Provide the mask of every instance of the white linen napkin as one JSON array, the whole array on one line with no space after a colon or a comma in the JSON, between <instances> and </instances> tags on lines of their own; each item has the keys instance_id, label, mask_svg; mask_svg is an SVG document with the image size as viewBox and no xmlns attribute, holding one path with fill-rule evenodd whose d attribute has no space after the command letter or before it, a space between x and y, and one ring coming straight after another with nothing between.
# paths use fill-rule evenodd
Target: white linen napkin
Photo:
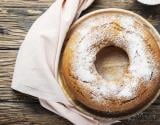
<instances>
[{"instance_id":1,"label":"white linen napkin","mask_svg":"<svg viewBox=\"0 0 160 125\"><path fill-rule=\"evenodd\" d=\"M85 115L76 110L76 109L68 100L60 86L57 79L58 66L61 49L67 32L69 29L73 21L79 17L80 13L90 5L94 0L56 0L47 11L34 22L20 48L17 58L11 87L16 90L23 93L31 95L39 98L40 104L47 109L67 119L73 123L77 125L108 125L114 122L112 119L108 119L108 122L100 121L93 118Z\"/></svg>"}]
</instances>

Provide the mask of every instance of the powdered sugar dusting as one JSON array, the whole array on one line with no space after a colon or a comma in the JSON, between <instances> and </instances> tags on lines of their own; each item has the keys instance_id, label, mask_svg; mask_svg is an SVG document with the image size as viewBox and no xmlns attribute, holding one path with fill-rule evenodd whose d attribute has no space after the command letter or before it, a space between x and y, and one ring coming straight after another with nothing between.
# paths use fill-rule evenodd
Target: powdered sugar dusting
<instances>
[{"instance_id":1,"label":"powdered sugar dusting","mask_svg":"<svg viewBox=\"0 0 160 125\"><path fill-rule=\"evenodd\" d=\"M126 17L128 18L121 17L120 20L121 26L126 29L131 28L132 28L134 24L134 19L133 21L132 17Z\"/></svg>"},{"instance_id":2,"label":"powdered sugar dusting","mask_svg":"<svg viewBox=\"0 0 160 125\"><path fill-rule=\"evenodd\" d=\"M135 21L132 17L128 16L118 15L120 16L112 16L108 17L102 16L101 18L91 19L88 22L84 23L82 27L77 30L82 36L78 43L76 47L77 49L75 52L74 57L75 61L72 65L73 70L75 73L76 77L94 93L93 96L96 100L113 99L122 99L126 100L133 99L136 95L136 91L139 85L139 80L148 81L153 71L155 66L154 62L150 53L146 48L148 48L143 38L143 32L141 32L141 29L137 29L134 25ZM96 59L96 55L102 48L106 46L111 46L109 45L113 45L124 49L128 54L130 61L130 66L128 67L128 71L121 80L117 81L107 81L102 78L98 73L95 67L94 62ZM118 23L120 31L115 31L114 27Z\"/></svg>"},{"instance_id":3,"label":"powdered sugar dusting","mask_svg":"<svg viewBox=\"0 0 160 125\"><path fill-rule=\"evenodd\" d=\"M130 55L132 59L135 59L131 62L131 66L129 67L129 71L132 72L132 75L138 78L142 78L147 81L148 79L149 81L149 79L154 67L153 64L151 57L151 54L147 51L145 50L145 46L143 40L140 36L136 36L136 34L127 34L126 36L126 40L130 41L131 43L135 43L133 44L129 44L128 49L129 53L131 53L131 55Z\"/></svg>"}]
</instances>

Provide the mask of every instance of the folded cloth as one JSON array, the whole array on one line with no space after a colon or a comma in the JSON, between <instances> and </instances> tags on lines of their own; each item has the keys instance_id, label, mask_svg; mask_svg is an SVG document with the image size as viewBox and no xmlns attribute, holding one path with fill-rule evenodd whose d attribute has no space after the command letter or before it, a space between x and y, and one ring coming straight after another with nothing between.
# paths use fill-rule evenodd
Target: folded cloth
<instances>
[{"instance_id":1,"label":"folded cloth","mask_svg":"<svg viewBox=\"0 0 160 125\"><path fill-rule=\"evenodd\" d=\"M94 0L56 0L51 6L45 13L36 20L30 29L25 39L20 48L17 58L11 87L16 90L20 92L34 96L39 98L40 104L47 109L67 119L73 123L77 125L97 125L101 124L108 125L114 122L112 119L108 119L108 122L101 121L86 115L76 110L76 109L68 100L60 86L57 79L58 66L61 49L66 35L73 21L79 17L80 13L90 5Z\"/></svg>"}]
</instances>

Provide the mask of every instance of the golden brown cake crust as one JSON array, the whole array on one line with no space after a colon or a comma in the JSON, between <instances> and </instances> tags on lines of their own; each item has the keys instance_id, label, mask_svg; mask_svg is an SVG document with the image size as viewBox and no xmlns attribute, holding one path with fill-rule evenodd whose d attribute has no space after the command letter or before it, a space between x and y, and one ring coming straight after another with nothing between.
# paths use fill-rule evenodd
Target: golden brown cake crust
<instances>
[{"instance_id":1,"label":"golden brown cake crust","mask_svg":"<svg viewBox=\"0 0 160 125\"><path fill-rule=\"evenodd\" d=\"M84 18L72 28L71 32L69 35L69 39L64 47L64 51L62 57L60 70L63 78L70 92L69 93L73 95L75 99L91 109L98 111L106 112L118 116L131 114L136 112L148 104L155 96L158 92L160 88L160 52L157 43L158 42L155 38L153 34L145 25L143 21L133 17L129 14L116 11L102 11L89 15ZM96 55L100 50L107 46L114 46L118 47L122 49L126 52L129 57L129 66L123 78L117 81L107 81L102 78L97 71L94 62L96 59Z\"/></svg>"}]
</instances>

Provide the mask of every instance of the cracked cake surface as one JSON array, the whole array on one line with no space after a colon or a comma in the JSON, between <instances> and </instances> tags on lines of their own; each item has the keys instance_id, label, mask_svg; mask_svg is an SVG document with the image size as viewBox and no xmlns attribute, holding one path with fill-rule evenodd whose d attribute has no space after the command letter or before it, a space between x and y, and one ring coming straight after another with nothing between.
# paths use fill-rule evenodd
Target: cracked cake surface
<instances>
[{"instance_id":1,"label":"cracked cake surface","mask_svg":"<svg viewBox=\"0 0 160 125\"><path fill-rule=\"evenodd\" d=\"M61 72L67 86L70 92L74 97L78 101L87 107L94 110L103 112L107 112L114 115L120 115L133 113L137 111L149 103L155 96L159 90L160 86L159 84L160 78L160 53L157 41L152 34L148 29L141 21L129 14L115 11L107 12L109 11L104 11L91 14L82 19L80 22L73 26L69 35L69 39L64 47L64 51L62 57ZM121 49L126 52L129 60L129 64L127 68L124 72L123 77L115 80L107 80L97 71L97 67L95 65L96 59L96 55L103 49L111 46L116 47Z\"/></svg>"}]
</instances>

